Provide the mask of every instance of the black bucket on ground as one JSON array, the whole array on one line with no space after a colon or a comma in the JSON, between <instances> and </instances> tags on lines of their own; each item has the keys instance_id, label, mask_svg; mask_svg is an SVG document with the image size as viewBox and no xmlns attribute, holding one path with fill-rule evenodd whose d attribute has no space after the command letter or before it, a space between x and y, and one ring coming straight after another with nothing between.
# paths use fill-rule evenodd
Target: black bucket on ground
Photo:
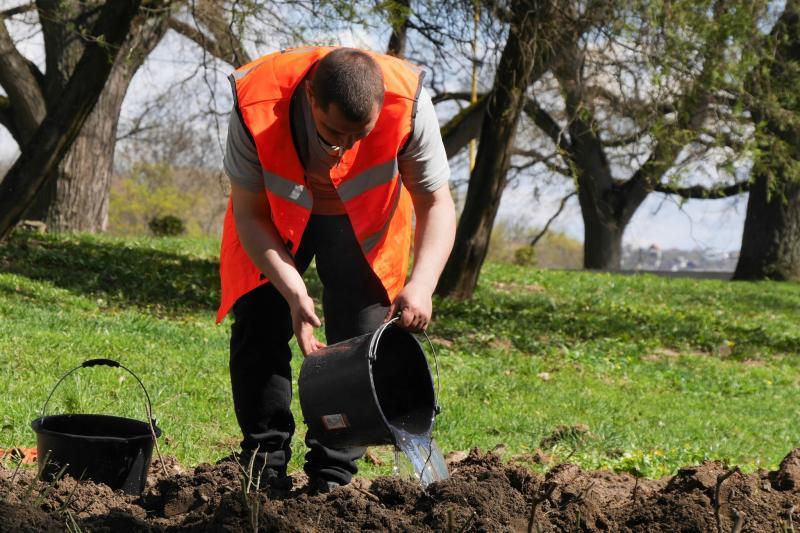
<instances>
[{"instance_id":1,"label":"black bucket on ground","mask_svg":"<svg viewBox=\"0 0 800 533\"><path fill-rule=\"evenodd\" d=\"M42 416L30 423L37 436L37 453L39 464L39 478L44 481L52 481L56 476L68 474L75 479L90 480L97 483L103 483L114 489L137 495L144 490L155 440L161 433L152 416L152 409L149 396L141 381L132 371L115 361L107 359L92 359L66 373L53 388L42 410ZM45 416L46 407L56 389L66 377L76 370L97 365L119 367L129 372L141 385L147 401L148 422L121 417L96 414L66 414Z\"/></svg>"},{"instance_id":2,"label":"black bucket on ground","mask_svg":"<svg viewBox=\"0 0 800 533\"><path fill-rule=\"evenodd\" d=\"M422 347L411 333L391 323L381 326L376 332L347 340L324 348L306 357L303 362L298 380L299 398L305 421L312 434L325 446L336 448L388 444L396 443L390 426L417 435L429 434L438 409L432 376Z\"/></svg>"}]
</instances>

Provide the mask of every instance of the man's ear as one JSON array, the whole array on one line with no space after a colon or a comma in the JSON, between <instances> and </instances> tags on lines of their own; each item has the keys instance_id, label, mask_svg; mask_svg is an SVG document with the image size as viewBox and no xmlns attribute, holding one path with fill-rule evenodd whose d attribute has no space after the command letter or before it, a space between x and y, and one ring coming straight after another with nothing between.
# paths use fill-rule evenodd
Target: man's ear
<instances>
[{"instance_id":1,"label":"man's ear","mask_svg":"<svg viewBox=\"0 0 800 533\"><path fill-rule=\"evenodd\" d=\"M309 102L312 106L316 106L315 99L315 98L312 85L309 80L305 80L304 83L305 89Z\"/></svg>"}]
</instances>

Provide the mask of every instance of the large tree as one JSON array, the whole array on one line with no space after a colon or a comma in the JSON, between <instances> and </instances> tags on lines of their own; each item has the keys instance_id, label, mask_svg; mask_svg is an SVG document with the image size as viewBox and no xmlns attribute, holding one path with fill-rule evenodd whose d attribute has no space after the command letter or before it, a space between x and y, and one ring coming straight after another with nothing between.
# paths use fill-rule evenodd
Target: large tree
<instances>
[{"instance_id":1,"label":"large tree","mask_svg":"<svg viewBox=\"0 0 800 533\"><path fill-rule=\"evenodd\" d=\"M96 105L70 150L48 180L25 216L44 220L52 231L72 230L99 231L106 227L110 179L112 172L120 109L128 87L134 75L168 30L172 30L195 42L204 52L200 71L208 72L206 62L212 57L237 67L252 60L240 36L247 33L256 47L264 46L262 30L269 35L273 47L276 36L287 45L308 40L304 37L317 31L330 33L342 25L367 26L374 21L373 14L388 18L392 33L388 48L391 53L403 56L408 28L416 27L419 32L429 31L409 21L412 13L408 0L377 4L366 2L359 6L338 2L320 4L304 1L274 6L269 3L221 2L214 0L174 0L167 7L141 15L133 21L130 34L123 46L126 52L113 66L111 75ZM86 43L85 34L103 2L71 0L37 0L32 4L7 10L0 15L0 48L4 53L0 63L0 83L9 96L0 100L0 123L8 128L19 145L23 146L63 89ZM46 70L42 72L18 51L6 27L4 19L33 10L37 13L45 44ZM297 24L286 24L286 18L293 19Z\"/></svg>"},{"instance_id":2,"label":"large tree","mask_svg":"<svg viewBox=\"0 0 800 533\"><path fill-rule=\"evenodd\" d=\"M550 142L535 142L519 153L530 159L529 165L537 163L575 183L584 225L584 267L617 270L620 266L623 234L636 211L653 190L690 198L719 198L739 194L748 187L743 182L683 185L685 176L698 168L698 162L720 156L723 136L728 143L740 138L730 132L735 114L726 100L719 98L720 90L738 76L734 71L738 61L730 51L739 49L756 31L741 22L754 20L762 5L736 0L716 0L705 5L674 5L654 13L641 6L619 5L605 26L583 35L574 34L557 59L551 84L557 93L544 91L526 104L526 113Z\"/></svg>"},{"instance_id":3,"label":"large tree","mask_svg":"<svg viewBox=\"0 0 800 533\"><path fill-rule=\"evenodd\" d=\"M242 44L232 31L233 25L220 2L202 0L197 2L162 2L153 9L142 10L131 22L131 30L121 47L125 52L117 57L97 102L67 153L52 172L25 216L45 221L52 231L76 230L93 232L105 229L108 216L108 194L113 166L120 110L129 85L135 74L169 28L198 43L211 55L237 66L249 60ZM0 83L9 97L0 100L0 123L8 129L21 148L28 142L48 110L57 106L83 52L92 41L88 31L104 4L98 1L88 2L53 0L37 0L35 4L9 10L0 15ZM35 8L43 36L46 68L43 73L19 52L9 33L4 19Z\"/></svg>"},{"instance_id":4,"label":"large tree","mask_svg":"<svg viewBox=\"0 0 800 533\"><path fill-rule=\"evenodd\" d=\"M758 149L755 153L752 183L748 203L739 261L734 275L735 279L757 279L800 280L800 100L797 95L800 84L800 0L787 0L783 13L764 42L761 61L753 71L743 97L757 127L756 135Z\"/></svg>"},{"instance_id":5,"label":"large tree","mask_svg":"<svg viewBox=\"0 0 800 533\"><path fill-rule=\"evenodd\" d=\"M103 90L115 60L128 36L132 20L139 14L140 0L117 0L100 5L85 34L86 43L70 75L66 77L57 99L53 98L43 109L33 105L14 105L26 101L21 91L28 90L47 94L48 90L34 66L9 45L4 25L0 23L0 65L17 64L17 73L31 73L25 87L8 82L7 71L0 78L9 95L1 107L3 125L34 126L22 145L22 152L0 184L0 240L6 238L24 212L28 209L71 147ZM164 9L164 3L149 2L146 11ZM35 116L43 111L44 116Z\"/></svg>"},{"instance_id":6,"label":"large tree","mask_svg":"<svg viewBox=\"0 0 800 533\"><path fill-rule=\"evenodd\" d=\"M455 246L438 284L437 293L444 296L458 298L469 298L474 291L488 248L492 227L507 180L518 124L527 96L528 87L550 68L565 35L574 30L571 26L575 23L558 7L560 3L548 0L510 1L503 17L509 26L507 40L496 69L494 83L486 98L475 166L471 173L466 200L458 225Z\"/></svg>"}]
</instances>

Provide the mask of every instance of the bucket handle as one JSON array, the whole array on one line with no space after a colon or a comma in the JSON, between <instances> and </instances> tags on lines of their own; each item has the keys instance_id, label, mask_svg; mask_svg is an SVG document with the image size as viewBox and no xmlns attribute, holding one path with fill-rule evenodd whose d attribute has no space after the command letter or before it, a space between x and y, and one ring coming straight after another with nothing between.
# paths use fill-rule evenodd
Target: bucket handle
<instances>
[{"instance_id":1,"label":"bucket handle","mask_svg":"<svg viewBox=\"0 0 800 533\"><path fill-rule=\"evenodd\" d=\"M436 375L436 391L434 401L434 414L438 416L441 412L441 407L439 403L440 391L440 377L438 359L433 343L425 330L421 330L426 339L430 347L434 358ZM381 325L372 337L368 353L371 360L373 361L376 359L377 347L381 336L388 327L394 323L400 320L400 312L398 315Z\"/></svg>"},{"instance_id":2,"label":"bucket handle","mask_svg":"<svg viewBox=\"0 0 800 533\"><path fill-rule=\"evenodd\" d=\"M132 375L140 385L144 393L147 403L147 415L151 429L155 439L154 427L156 422L152 415L152 404L148 393L143 383L134 372L118 362L114 360L102 358L97 358L84 361L81 365L72 369L63 375L52 389L42 409L41 417L44 417L48 403L51 399L53 394L60 384L70 375L74 372L82 368L87 368L97 366L106 366L114 368L122 368Z\"/></svg>"}]
</instances>

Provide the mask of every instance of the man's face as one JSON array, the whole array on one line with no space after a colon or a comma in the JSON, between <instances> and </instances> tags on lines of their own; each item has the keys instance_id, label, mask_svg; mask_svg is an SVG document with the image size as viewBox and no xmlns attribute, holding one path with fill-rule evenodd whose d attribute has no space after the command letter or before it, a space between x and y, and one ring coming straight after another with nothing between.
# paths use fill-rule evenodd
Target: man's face
<instances>
[{"instance_id":1,"label":"man's face","mask_svg":"<svg viewBox=\"0 0 800 533\"><path fill-rule=\"evenodd\" d=\"M336 103L329 103L327 110L323 110L314 96L311 86L308 82L306 88L316 129L318 133L326 143L346 150L351 148L357 141L367 136L375 126L380 114L380 107L375 103L368 119L363 122L352 122L345 117Z\"/></svg>"}]
</instances>

